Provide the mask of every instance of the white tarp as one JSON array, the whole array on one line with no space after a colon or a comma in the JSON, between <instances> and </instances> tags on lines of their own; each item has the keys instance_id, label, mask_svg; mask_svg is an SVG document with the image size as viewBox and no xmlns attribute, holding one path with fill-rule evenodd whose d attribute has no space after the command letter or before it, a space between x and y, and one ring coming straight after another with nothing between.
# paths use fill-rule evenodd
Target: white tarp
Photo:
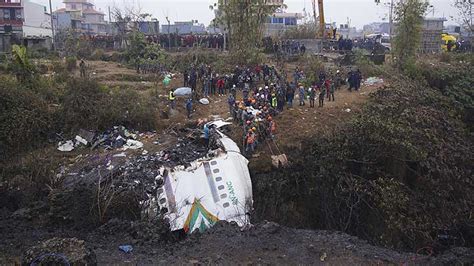
<instances>
[{"instance_id":1,"label":"white tarp","mask_svg":"<svg viewBox=\"0 0 474 266\"><path fill-rule=\"evenodd\" d=\"M188 87L180 87L182 88L178 88L173 92L174 96L188 96L192 94L192 89Z\"/></svg>"},{"instance_id":2,"label":"white tarp","mask_svg":"<svg viewBox=\"0 0 474 266\"><path fill-rule=\"evenodd\" d=\"M251 210L253 204L252 187L248 166L248 160L242 155L236 143L218 131L221 136L221 142L226 151L215 158L196 162L197 166L189 170L182 170L182 168L168 169L163 169L164 186L160 192L158 201L161 208L167 208L168 212L164 216L169 219L172 231L183 229L189 233L198 230L202 231L210 227L219 220L234 221L240 226L248 225L249 221L248 214Z\"/></svg>"}]
</instances>

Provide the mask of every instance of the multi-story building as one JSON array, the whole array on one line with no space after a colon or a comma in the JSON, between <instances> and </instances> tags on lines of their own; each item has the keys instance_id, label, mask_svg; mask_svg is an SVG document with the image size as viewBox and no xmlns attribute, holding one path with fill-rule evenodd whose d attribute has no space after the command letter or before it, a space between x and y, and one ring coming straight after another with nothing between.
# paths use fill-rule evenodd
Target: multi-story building
<instances>
[{"instance_id":1,"label":"multi-story building","mask_svg":"<svg viewBox=\"0 0 474 266\"><path fill-rule=\"evenodd\" d=\"M108 24L104 19L105 15L104 13L95 9L93 4L85 0L62 0L66 7L57 10L54 12L55 28L59 30L66 29L72 29L82 33L93 35L104 35L108 33Z\"/></svg>"},{"instance_id":2,"label":"multi-story building","mask_svg":"<svg viewBox=\"0 0 474 266\"><path fill-rule=\"evenodd\" d=\"M264 24L263 32L265 36L277 36L281 34L286 30L296 28L300 20L303 19L303 15L300 13L288 13L283 10L284 0L264 0L264 3L269 6L276 8L276 12L269 16ZM224 15L222 10L216 8L215 12L216 20L214 21L219 21L218 18ZM227 4L228 0L218 0L219 6L224 6ZM215 28L220 28L221 32L225 25L215 25Z\"/></svg>"},{"instance_id":3,"label":"multi-story building","mask_svg":"<svg viewBox=\"0 0 474 266\"><path fill-rule=\"evenodd\" d=\"M303 19L303 15L300 13L298 13L276 12L266 20L268 21L264 24L265 30L264 32L265 36L277 36L287 30L296 28L299 20Z\"/></svg>"},{"instance_id":4,"label":"multi-story building","mask_svg":"<svg viewBox=\"0 0 474 266\"><path fill-rule=\"evenodd\" d=\"M21 41L23 26L24 19L23 18L23 8L21 0L0 0L0 52L10 52L12 44L19 44Z\"/></svg>"}]
</instances>

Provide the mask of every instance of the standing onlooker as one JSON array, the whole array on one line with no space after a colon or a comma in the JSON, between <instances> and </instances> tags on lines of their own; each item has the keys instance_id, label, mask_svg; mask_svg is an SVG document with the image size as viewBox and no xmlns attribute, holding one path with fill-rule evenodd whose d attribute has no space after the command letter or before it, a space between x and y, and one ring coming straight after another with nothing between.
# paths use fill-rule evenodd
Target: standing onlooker
<instances>
[{"instance_id":1,"label":"standing onlooker","mask_svg":"<svg viewBox=\"0 0 474 266\"><path fill-rule=\"evenodd\" d=\"M319 107L323 107L324 105L324 100L326 92L326 90L323 85L321 86L320 87L319 102Z\"/></svg>"},{"instance_id":2,"label":"standing onlooker","mask_svg":"<svg viewBox=\"0 0 474 266\"><path fill-rule=\"evenodd\" d=\"M299 92L299 106L304 106L305 104L305 98L304 100L305 94L305 89L303 85L301 84L300 83Z\"/></svg>"},{"instance_id":3,"label":"standing onlooker","mask_svg":"<svg viewBox=\"0 0 474 266\"><path fill-rule=\"evenodd\" d=\"M310 107L313 108L315 107L316 89L314 87L310 87L309 90L309 95Z\"/></svg>"},{"instance_id":4,"label":"standing onlooker","mask_svg":"<svg viewBox=\"0 0 474 266\"><path fill-rule=\"evenodd\" d=\"M192 109L193 108L192 105L192 98L190 98L186 101L186 105L185 105L187 112L187 117L189 118L191 117Z\"/></svg>"}]
</instances>

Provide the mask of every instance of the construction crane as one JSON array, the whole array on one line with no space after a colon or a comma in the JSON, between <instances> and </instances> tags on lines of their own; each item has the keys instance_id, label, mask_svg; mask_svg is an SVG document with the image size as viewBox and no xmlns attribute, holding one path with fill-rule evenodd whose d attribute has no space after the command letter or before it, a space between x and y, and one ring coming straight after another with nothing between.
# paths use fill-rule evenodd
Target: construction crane
<instances>
[{"instance_id":1,"label":"construction crane","mask_svg":"<svg viewBox=\"0 0 474 266\"><path fill-rule=\"evenodd\" d=\"M318 0L319 18L319 29L316 37L319 38L324 39L325 37L325 32L326 30L325 25L324 8L323 4L323 0ZM316 0L313 0L312 2L313 8L313 10L314 20L316 24L318 20L318 17L316 13Z\"/></svg>"},{"instance_id":2,"label":"construction crane","mask_svg":"<svg viewBox=\"0 0 474 266\"><path fill-rule=\"evenodd\" d=\"M323 0L318 0L319 16L319 31L320 37L324 39L326 35L325 33L326 27L325 22L324 11Z\"/></svg>"}]
</instances>

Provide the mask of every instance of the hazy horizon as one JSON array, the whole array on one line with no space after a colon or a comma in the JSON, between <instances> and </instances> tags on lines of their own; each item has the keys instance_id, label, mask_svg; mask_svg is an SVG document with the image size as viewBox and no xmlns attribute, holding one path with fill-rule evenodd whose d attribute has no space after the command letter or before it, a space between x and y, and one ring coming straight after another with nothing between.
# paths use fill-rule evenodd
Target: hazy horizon
<instances>
[{"instance_id":1,"label":"hazy horizon","mask_svg":"<svg viewBox=\"0 0 474 266\"><path fill-rule=\"evenodd\" d=\"M107 8L116 6L120 7L136 5L141 7L141 11L145 13L149 13L160 21L160 24L165 24L167 15L171 22L197 20L207 26L214 17L214 13L208 7L218 0L134 0L130 1L120 0L92 0L98 10L106 13L106 20L108 20ZM388 13L389 8L382 4L376 5L373 0L325 0L325 15L327 23L334 22L338 24L343 24L347 23L360 29L365 25L374 22L380 22L387 21ZM434 7L434 17L444 17L449 20L446 25L455 23L450 16L456 16L456 10L452 6L452 0L431 0L430 2ZM308 14L312 14L312 0L286 0L285 2L288 7L287 11L303 13L304 9ZM53 10L63 7L62 0L52 0ZM49 7L48 0L30 0L39 3ZM433 17L433 10L430 11L428 17Z\"/></svg>"}]
</instances>

